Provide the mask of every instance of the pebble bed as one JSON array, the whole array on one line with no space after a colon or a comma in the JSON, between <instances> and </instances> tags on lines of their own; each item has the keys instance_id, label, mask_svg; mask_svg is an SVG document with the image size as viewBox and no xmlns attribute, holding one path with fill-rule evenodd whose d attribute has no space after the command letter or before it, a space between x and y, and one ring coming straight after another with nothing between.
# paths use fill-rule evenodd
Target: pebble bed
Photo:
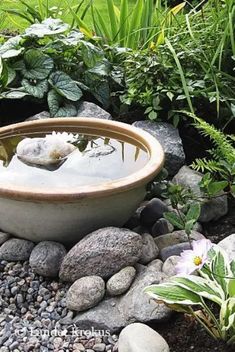
<instances>
[{"instance_id":1,"label":"pebble bed","mask_svg":"<svg viewBox=\"0 0 235 352\"><path fill-rule=\"evenodd\" d=\"M60 282L47 279L34 273L30 267L28 262L18 263L0 261L0 352L6 352L10 351L17 352L26 352L30 351L37 352L47 352L51 351L58 352L82 351L87 352L117 352L117 336L101 331L80 331L72 322L73 312L66 308L66 293L68 289L68 285Z\"/></svg>"}]
</instances>

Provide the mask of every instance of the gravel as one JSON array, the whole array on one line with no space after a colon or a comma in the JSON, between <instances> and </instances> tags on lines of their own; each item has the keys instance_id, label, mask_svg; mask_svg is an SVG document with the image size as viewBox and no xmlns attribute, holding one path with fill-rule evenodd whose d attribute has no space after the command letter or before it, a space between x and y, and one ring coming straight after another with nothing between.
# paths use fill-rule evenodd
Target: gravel
<instances>
[{"instance_id":1,"label":"gravel","mask_svg":"<svg viewBox=\"0 0 235 352\"><path fill-rule=\"evenodd\" d=\"M72 323L73 313L66 308L66 295L69 285L64 283L42 277L33 272L28 262L7 262L2 260L0 263L0 352L53 352L51 351L61 352L77 351L96 352L100 351L107 352L113 352L117 351L117 336L108 334L110 332L98 331L92 329L89 331L81 331Z\"/></svg>"}]
</instances>

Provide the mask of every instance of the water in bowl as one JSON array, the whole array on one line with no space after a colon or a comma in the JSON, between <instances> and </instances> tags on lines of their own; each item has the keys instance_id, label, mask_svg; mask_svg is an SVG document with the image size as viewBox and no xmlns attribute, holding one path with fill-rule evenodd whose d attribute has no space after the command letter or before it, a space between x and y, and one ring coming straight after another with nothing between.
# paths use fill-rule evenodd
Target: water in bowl
<instances>
[{"instance_id":1,"label":"water in bowl","mask_svg":"<svg viewBox=\"0 0 235 352\"><path fill-rule=\"evenodd\" d=\"M38 147L38 141L44 143L45 139L52 136L55 132L49 135L35 134L33 135L15 136L0 139L0 187L23 187L25 186L40 189L70 190L79 186L96 185L114 181L125 177L136 172L145 166L149 158L147 151L141 146L135 145L129 142L119 140L112 138L84 135L67 134L69 136L66 140L66 133L60 134L56 134L61 136L61 141L70 143L67 153L61 154L55 147L49 157L45 153L39 145ZM32 155L30 155L27 144L35 144ZM25 157L24 152L29 154Z\"/></svg>"}]
</instances>

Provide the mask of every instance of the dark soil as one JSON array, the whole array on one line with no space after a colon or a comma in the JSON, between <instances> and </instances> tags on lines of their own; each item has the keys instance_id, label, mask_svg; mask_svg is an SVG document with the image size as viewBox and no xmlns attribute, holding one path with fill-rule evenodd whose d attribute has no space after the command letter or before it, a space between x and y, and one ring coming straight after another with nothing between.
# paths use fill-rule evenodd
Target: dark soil
<instances>
[{"instance_id":1,"label":"dark soil","mask_svg":"<svg viewBox=\"0 0 235 352\"><path fill-rule=\"evenodd\" d=\"M152 326L154 329L164 337L168 344L171 352L231 352L235 352L235 347L228 347L225 343L217 341L207 334L201 326L193 321L191 321L182 314L175 314L171 320L171 321L164 324Z\"/></svg>"}]
</instances>

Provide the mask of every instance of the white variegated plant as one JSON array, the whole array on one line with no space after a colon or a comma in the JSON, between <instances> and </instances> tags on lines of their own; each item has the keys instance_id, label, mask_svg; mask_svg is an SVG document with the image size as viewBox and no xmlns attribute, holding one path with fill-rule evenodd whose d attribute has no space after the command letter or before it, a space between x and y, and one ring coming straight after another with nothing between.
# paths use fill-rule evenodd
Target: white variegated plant
<instances>
[{"instance_id":1,"label":"white variegated plant","mask_svg":"<svg viewBox=\"0 0 235 352\"><path fill-rule=\"evenodd\" d=\"M230 261L226 253L218 246L214 245L210 248L206 259L202 259L197 250L196 254L194 249L198 247L197 241L194 241L192 250L185 251L182 255L181 262L178 266L178 270L180 274L172 277L166 282L157 285L153 285L145 288L145 291L155 300L159 303L163 303L173 310L192 315L207 331L214 338L223 340L230 344L235 344L235 260ZM193 267L190 262L190 257L198 272L198 276L192 274ZM187 264L185 257L188 261L188 265L192 267L191 274L188 273ZM205 243L205 240L201 240L201 245ZM185 267L183 270L183 263Z\"/></svg>"}]
</instances>

